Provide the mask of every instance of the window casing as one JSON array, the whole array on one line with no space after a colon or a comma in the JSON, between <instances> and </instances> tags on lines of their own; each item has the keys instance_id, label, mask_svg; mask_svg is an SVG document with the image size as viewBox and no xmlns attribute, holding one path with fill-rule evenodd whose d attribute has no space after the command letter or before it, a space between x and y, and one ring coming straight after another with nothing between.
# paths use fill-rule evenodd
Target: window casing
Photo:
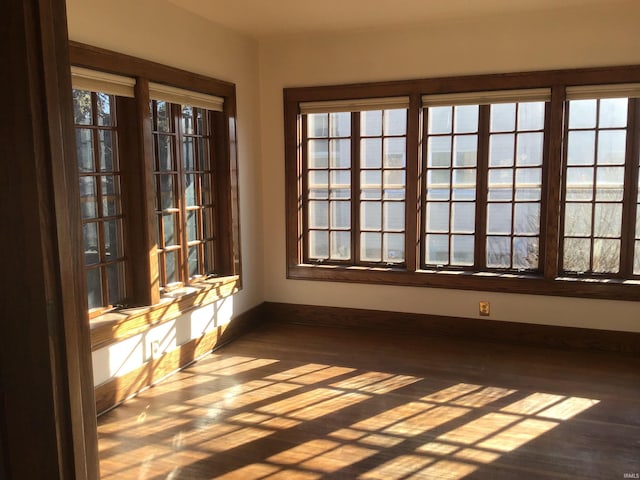
<instances>
[{"instance_id":1,"label":"window casing","mask_svg":"<svg viewBox=\"0 0 640 480\"><path fill-rule=\"evenodd\" d=\"M215 300L218 291L241 288L240 269L237 163L236 150L235 85L135 58L71 42L70 48L74 94L83 222L87 264L90 317L117 306L158 306L161 295L172 289L171 295L191 305ZM166 258L174 254L174 269L169 275ZM173 292L178 286L196 287Z\"/></svg>"},{"instance_id":2,"label":"window casing","mask_svg":"<svg viewBox=\"0 0 640 480\"><path fill-rule=\"evenodd\" d=\"M640 298L640 229L638 188L640 127L638 106L640 67L452 78L348 86L285 88L285 139L287 202L287 278L390 284L634 300ZM407 101L402 172L404 197L398 202L402 207L369 230L367 222L377 216L379 203L368 217L367 167L362 165L364 145L369 139L360 126L366 112L385 112L384 100L406 94ZM361 255L369 232L381 237L390 232L402 237L402 260L394 262L377 254L373 262ZM318 110L323 105L368 105L365 112L354 107L348 111L350 130L343 135L331 136L332 116L346 115ZM350 162L339 165L332 158L330 143L343 141L350 147ZM348 198L332 197L332 179L350 178ZM333 219L331 203L350 202L349 223ZM330 245L339 235L351 245L346 255ZM582 105L596 112L587 126L586 114L577 113ZM317 250L313 237L321 236L327 247ZM385 231L384 223L394 223L398 231ZM371 136L376 140L384 139L384 133ZM613 250L611 260L602 252ZM372 173L385 175L382 170L371 169ZM619 93L598 93L612 89Z\"/></svg>"},{"instance_id":3,"label":"window casing","mask_svg":"<svg viewBox=\"0 0 640 480\"><path fill-rule=\"evenodd\" d=\"M303 122L304 148L305 213L306 235L304 257L310 262L322 263L326 262L362 265L381 265L395 266L404 264L404 227L406 163L406 109L382 109L357 112L309 113Z\"/></svg>"},{"instance_id":4,"label":"window casing","mask_svg":"<svg viewBox=\"0 0 640 480\"><path fill-rule=\"evenodd\" d=\"M211 129L213 112L204 109L153 100L151 104L153 124L154 149L155 211L156 220L160 286L165 287L181 285L215 272L215 224L214 193L215 177L211 155L214 150L211 145L212 133Z\"/></svg>"},{"instance_id":5,"label":"window casing","mask_svg":"<svg viewBox=\"0 0 640 480\"><path fill-rule=\"evenodd\" d=\"M126 296L124 234L124 215L122 207L120 161L119 154L116 97L105 93L74 89L73 94L77 153L80 187L85 267L89 310L99 310L120 304Z\"/></svg>"}]
</instances>

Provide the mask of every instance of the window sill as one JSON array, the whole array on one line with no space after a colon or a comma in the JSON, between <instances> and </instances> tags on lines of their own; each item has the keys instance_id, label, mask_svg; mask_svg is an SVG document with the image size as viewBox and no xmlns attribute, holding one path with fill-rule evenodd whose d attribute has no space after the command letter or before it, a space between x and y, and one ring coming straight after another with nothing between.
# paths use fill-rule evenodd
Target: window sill
<instances>
[{"instance_id":1,"label":"window sill","mask_svg":"<svg viewBox=\"0 0 640 480\"><path fill-rule=\"evenodd\" d=\"M193 309L205 306L225 297L232 295L240 290L239 275L224 277L220 277L202 281L164 294L157 305L129 308L105 313L90 320L91 340L92 351L99 349L143 332L154 326L170 321Z\"/></svg>"},{"instance_id":2,"label":"window sill","mask_svg":"<svg viewBox=\"0 0 640 480\"><path fill-rule=\"evenodd\" d=\"M296 264L288 267L287 279L324 281L438 288L541 295L591 298L634 301L640 301L640 280L635 280L561 277L553 279L546 279L537 274L419 270L415 272L396 268L378 267L374 268L327 265Z\"/></svg>"}]
</instances>

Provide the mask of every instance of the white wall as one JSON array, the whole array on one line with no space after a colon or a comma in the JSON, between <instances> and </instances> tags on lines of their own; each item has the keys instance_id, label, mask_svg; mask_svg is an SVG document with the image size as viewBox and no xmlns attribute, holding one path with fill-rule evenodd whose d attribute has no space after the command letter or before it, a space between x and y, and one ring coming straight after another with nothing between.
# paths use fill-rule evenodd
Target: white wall
<instances>
[{"instance_id":1,"label":"white wall","mask_svg":"<svg viewBox=\"0 0 640 480\"><path fill-rule=\"evenodd\" d=\"M520 16L510 15L471 19L400 29L326 35L312 34L262 39L260 43L260 87L263 176L264 272L265 297L268 301L364 308L476 318L478 300L490 300L492 309L491 319L640 332L640 303L461 291L452 290L296 281L285 279L285 228L282 88L286 87L424 78L440 76L632 64L640 64L640 40L637 23L640 18L640 2L634 1L576 9L563 9Z\"/></svg>"}]
</instances>

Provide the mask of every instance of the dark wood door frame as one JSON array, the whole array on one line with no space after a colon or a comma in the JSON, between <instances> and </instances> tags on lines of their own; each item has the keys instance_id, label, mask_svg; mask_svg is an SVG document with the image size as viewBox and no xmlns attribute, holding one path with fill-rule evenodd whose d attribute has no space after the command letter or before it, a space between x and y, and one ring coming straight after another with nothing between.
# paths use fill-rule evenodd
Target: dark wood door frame
<instances>
[{"instance_id":1,"label":"dark wood door frame","mask_svg":"<svg viewBox=\"0 0 640 480\"><path fill-rule=\"evenodd\" d=\"M77 169L76 165L65 0L7 0L0 18L0 56L3 66L0 94L0 198L1 211L0 260L2 275L0 293L0 478L21 479L95 479L99 477L98 467L96 422L82 257Z\"/></svg>"}]
</instances>

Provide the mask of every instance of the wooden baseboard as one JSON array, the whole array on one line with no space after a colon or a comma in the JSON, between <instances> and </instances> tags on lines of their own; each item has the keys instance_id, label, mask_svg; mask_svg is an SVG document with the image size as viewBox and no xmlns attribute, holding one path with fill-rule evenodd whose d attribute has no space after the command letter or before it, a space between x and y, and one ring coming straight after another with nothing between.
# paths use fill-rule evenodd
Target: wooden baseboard
<instances>
[{"instance_id":1,"label":"wooden baseboard","mask_svg":"<svg viewBox=\"0 0 640 480\"><path fill-rule=\"evenodd\" d=\"M192 340L161 356L148 362L137 369L122 376L115 378L95 387L96 410L99 414L103 413L152 385L168 375L181 369L192 363L199 358L228 343L253 328L256 323L263 318L263 303L231 320L227 325L221 326L210 332L196 339Z\"/></svg>"},{"instance_id":2,"label":"wooden baseboard","mask_svg":"<svg viewBox=\"0 0 640 480\"><path fill-rule=\"evenodd\" d=\"M273 322L328 326L336 328L348 328L371 329L416 335L457 337L478 339L484 341L570 349L596 350L615 352L640 353L640 333L541 325L479 319L475 319L359 309L291 304L266 302L264 306L265 321Z\"/></svg>"}]
</instances>

